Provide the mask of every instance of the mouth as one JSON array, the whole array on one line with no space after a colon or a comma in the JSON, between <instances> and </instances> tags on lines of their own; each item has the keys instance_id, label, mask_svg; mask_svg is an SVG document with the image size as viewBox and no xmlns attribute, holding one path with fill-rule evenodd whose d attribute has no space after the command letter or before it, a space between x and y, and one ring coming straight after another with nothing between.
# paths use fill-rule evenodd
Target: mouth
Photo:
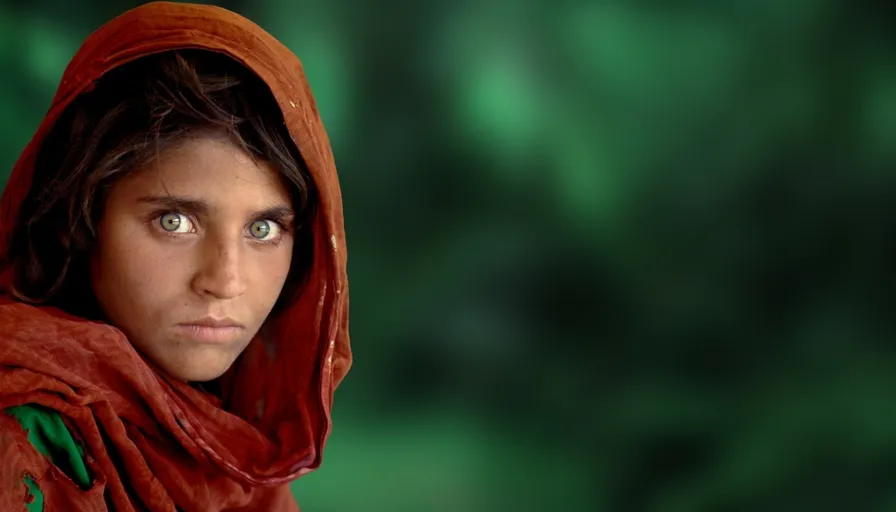
<instances>
[{"instance_id":1,"label":"mouth","mask_svg":"<svg viewBox=\"0 0 896 512\"><path fill-rule=\"evenodd\" d=\"M182 323L176 325L176 329L189 338L195 341L205 343L224 343L236 340L244 332L245 326L229 318L218 319L210 317Z\"/></svg>"}]
</instances>

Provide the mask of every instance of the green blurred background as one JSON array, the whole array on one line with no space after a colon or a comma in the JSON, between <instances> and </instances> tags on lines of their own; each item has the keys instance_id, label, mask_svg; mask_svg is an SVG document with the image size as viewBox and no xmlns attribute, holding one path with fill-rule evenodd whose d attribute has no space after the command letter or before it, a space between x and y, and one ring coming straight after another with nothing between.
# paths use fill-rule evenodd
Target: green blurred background
<instances>
[{"instance_id":1,"label":"green blurred background","mask_svg":"<svg viewBox=\"0 0 896 512\"><path fill-rule=\"evenodd\" d=\"M246 0L216 3L254 19L296 52L303 61L334 146L343 186L349 246L354 367L336 396L335 425L321 469L293 485L303 511L815 511L896 510L896 353L891 305L896 249L896 47L895 4L813 0L697 1L470 0L415 2ZM138 1L5 0L0 5L0 177L6 173L35 130L69 59L89 32Z\"/></svg>"}]
</instances>

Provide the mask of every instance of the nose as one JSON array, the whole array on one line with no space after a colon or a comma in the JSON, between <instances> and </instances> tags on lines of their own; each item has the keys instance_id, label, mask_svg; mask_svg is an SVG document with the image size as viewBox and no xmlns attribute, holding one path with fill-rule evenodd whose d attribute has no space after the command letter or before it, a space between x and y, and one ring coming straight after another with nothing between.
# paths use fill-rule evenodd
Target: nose
<instances>
[{"instance_id":1,"label":"nose","mask_svg":"<svg viewBox=\"0 0 896 512\"><path fill-rule=\"evenodd\" d=\"M238 242L224 239L209 239L203 245L200 266L191 283L194 292L204 297L219 299L232 299L240 296L246 291L246 285L241 267L240 247Z\"/></svg>"}]
</instances>

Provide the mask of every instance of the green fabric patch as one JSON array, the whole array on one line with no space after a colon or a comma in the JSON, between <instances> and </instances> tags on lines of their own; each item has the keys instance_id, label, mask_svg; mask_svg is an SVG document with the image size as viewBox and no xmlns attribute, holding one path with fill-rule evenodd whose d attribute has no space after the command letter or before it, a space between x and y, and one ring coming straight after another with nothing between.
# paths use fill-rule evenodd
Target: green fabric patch
<instances>
[{"instance_id":1,"label":"green fabric patch","mask_svg":"<svg viewBox=\"0 0 896 512\"><path fill-rule=\"evenodd\" d=\"M26 502L26 506L27 512L43 512L44 506L44 496L34 480L30 475L26 475L24 480L29 492L30 497L33 498L30 502Z\"/></svg>"},{"instance_id":2,"label":"green fabric patch","mask_svg":"<svg viewBox=\"0 0 896 512\"><path fill-rule=\"evenodd\" d=\"M29 441L40 453L46 457L83 489L88 489L91 485L91 480L84 461L84 452L82 447L75 441L58 412L48 408L34 404L27 404L6 409L7 413L16 418L27 432Z\"/></svg>"}]
</instances>

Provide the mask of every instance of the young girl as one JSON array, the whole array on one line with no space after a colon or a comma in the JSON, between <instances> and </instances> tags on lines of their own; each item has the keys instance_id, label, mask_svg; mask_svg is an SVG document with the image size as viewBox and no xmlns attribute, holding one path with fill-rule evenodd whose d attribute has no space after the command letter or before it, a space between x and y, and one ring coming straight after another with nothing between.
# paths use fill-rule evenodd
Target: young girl
<instances>
[{"instance_id":1,"label":"young girl","mask_svg":"<svg viewBox=\"0 0 896 512\"><path fill-rule=\"evenodd\" d=\"M0 510L131 511L298 510L287 483L318 467L328 433L333 392L350 367L346 254L340 192L331 149L298 58L261 28L234 13L212 6L154 2L124 13L89 36L67 68L47 116L14 167L0 202L0 457Z\"/></svg>"}]
</instances>

